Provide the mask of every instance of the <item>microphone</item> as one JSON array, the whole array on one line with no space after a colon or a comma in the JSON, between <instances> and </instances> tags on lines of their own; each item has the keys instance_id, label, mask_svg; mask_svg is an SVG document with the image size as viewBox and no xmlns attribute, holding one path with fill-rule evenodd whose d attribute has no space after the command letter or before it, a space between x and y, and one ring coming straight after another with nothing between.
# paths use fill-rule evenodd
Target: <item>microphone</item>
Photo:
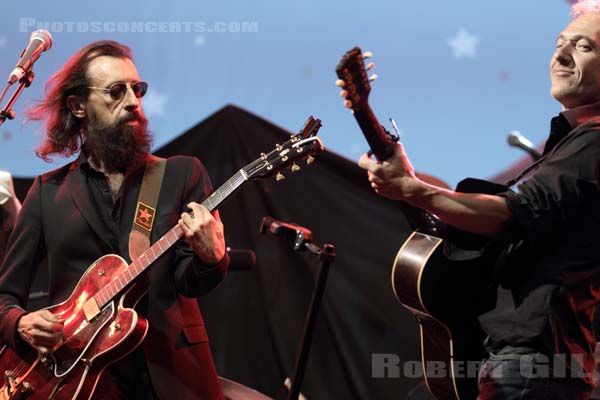
<instances>
[{"instance_id":1,"label":"microphone","mask_svg":"<svg viewBox=\"0 0 600 400\"><path fill-rule=\"evenodd\" d=\"M516 131L510 131L507 138L509 145L513 147L517 147L525 151L535 160L537 160L541 157L541 153L535 148L534 144L523 136L520 132Z\"/></svg>"},{"instance_id":2,"label":"microphone","mask_svg":"<svg viewBox=\"0 0 600 400\"><path fill-rule=\"evenodd\" d=\"M40 57L41 53L51 48L52 44L52 35L46 30L37 30L32 32L28 46L23 52L19 61L7 80L10 86L23 77L31 68L36 60Z\"/></svg>"},{"instance_id":3,"label":"microphone","mask_svg":"<svg viewBox=\"0 0 600 400\"><path fill-rule=\"evenodd\" d=\"M269 216L267 216L262 219L259 232L264 235L267 231L273 234L284 237L287 240L293 244L294 250L304 250L304 245L308 242L312 242L312 232L307 228L297 225L276 220Z\"/></svg>"}]
</instances>

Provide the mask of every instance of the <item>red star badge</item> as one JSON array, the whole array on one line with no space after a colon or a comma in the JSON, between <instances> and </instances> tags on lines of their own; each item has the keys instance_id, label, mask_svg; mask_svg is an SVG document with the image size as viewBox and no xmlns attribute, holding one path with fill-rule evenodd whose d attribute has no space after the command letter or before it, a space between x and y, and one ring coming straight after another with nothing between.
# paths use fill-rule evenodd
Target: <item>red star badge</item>
<instances>
[{"instance_id":1,"label":"red star badge","mask_svg":"<svg viewBox=\"0 0 600 400\"><path fill-rule=\"evenodd\" d=\"M143 203L138 202L136 213L135 224L151 232L155 211L152 207L150 207Z\"/></svg>"}]
</instances>

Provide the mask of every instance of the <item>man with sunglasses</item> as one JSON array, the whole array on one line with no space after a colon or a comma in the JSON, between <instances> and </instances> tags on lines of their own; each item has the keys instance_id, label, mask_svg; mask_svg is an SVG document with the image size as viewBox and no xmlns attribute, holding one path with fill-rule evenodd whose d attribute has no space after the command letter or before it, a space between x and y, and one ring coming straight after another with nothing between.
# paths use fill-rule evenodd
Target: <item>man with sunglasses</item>
<instances>
[{"instance_id":1,"label":"man with sunglasses","mask_svg":"<svg viewBox=\"0 0 600 400\"><path fill-rule=\"evenodd\" d=\"M45 99L29 111L29 118L45 121L47 135L36 153L46 161L55 155L67 157L79 153L77 159L63 167L36 178L28 194L8 245L5 261L0 269L0 337L5 344L16 350L31 346L43 355L49 354L61 342L64 320L45 310L28 313L24 311L29 289L39 263L46 257L49 268L49 304L57 304L66 299L91 263L105 254L118 254L130 262L129 239L151 142L141 100L149 86L140 79L128 47L112 41L93 42L78 52L49 80ZM212 213L199 204L212 190L210 179L199 160L189 157L174 157L167 160L150 239L153 243L178 223L185 237L158 259L136 283L148 288L148 293L134 306L137 312L149 320L149 329L142 345L124 358L110 365L100 384L101 395L130 399L222 399L203 321L195 298L217 286L225 276L229 260L225 250L223 227L217 212ZM117 384L101 384L110 381Z\"/></svg>"}]
</instances>

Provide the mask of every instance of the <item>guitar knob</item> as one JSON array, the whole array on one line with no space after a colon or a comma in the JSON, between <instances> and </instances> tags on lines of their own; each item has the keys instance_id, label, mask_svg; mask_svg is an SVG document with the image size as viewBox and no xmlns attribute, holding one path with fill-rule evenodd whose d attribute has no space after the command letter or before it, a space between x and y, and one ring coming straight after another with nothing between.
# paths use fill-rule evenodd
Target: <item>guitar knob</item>
<instances>
[{"instance_id":1,"label":"guitar knob","mask_svg":"<svg viewBox=\"0 0 600 400\"><path fill-rule=\"evenodd\" d=\"M301 169L302 168L295 163L293 163L291 167L292 172L295 172Z\"/></svg>"},{"instance_id":2,"label":"guitar knob","mask_svg":"<svg viewBox=\"0 0 600 400\"><path fill-rule=\"evenodd\" d=\"M311 155L309 155L306 160L307 165L313 164L312 163L316 160Z\"/></svg>"},{"instance_id":3,"label":"guitar knob","mask_svg":"<svg viewBox=\"0 0 600 400\"><path fill-rule=\"evenodd\" d=\"M341 90L340 92L340 96L344 98L346 98L348 94L348 91L346 90Z\"/></svg>"},{"instance_id":4,"label":"guitar knob","mask_svg":"<svg viewBox=\"0 0 600 400\"><path fill-rule=\"evenodd\" d=\"M372 70L375 66L376 65L372 62L370 62L367 66L367 70Z\"/></svg>"},{"instance_id":5,"label":"guitar knob","mask_svg":"<svg viewBox=\"0 0 600 400\"><path fill-rule=\"evenodd\" d=\"M21 390L23 394L32 392L33 389L30 383L26 381L22 383L22 388Z\"/></svg>"},{"instance_id":6,"label":"guitar knob","mask_svg":"<svg viewBox=\"0 0 600 400\"><path fill-rule=\"evenodd\" d=\"M279 181L284 180L285 178L285 176L279 172L278 172L276 176L276 180Z\"/></svg>"},{"instance_id":7,"label":"guitar knob","mask_svg":"<svg viewBox=\"0 0 600 400\"><path fill-rule=\"evenodd\" d=\"M369 81L373 81L377 79L378 77L378 75L376 74L374 74L369 77Z\"/></svg>"},{"instance_id":8,"label":"guitar knob","mask_svg":"<svg viewBox=\"0 0 600 400\"><path fill-rule=\"evenodd\" d=\"M336 86L341 87L345 86L345 81L341 79L337 79L339 80L336 80L335 84Z\"/></svg>"},{"instance_id":9,"label":"guitar knob","mask_svg":"<svg viewBox=\"0 0 600 400\"><path fill-rule=\"evenodd\" d=\"M345 101L344 102L344 106L347 108L352 108L352 101L348 100L347 100Z\"/></svg>"},{"instance_id":10,"label":"guitar knob","mask_svg":"<svg viewBox=\"0 0 600 400\"><path fill-rule=\"evenodd\" d=\"M363 58L367 59L373 57L373 53L369 51L365 51L363 54Z\"/></svg>"}]
</instances>

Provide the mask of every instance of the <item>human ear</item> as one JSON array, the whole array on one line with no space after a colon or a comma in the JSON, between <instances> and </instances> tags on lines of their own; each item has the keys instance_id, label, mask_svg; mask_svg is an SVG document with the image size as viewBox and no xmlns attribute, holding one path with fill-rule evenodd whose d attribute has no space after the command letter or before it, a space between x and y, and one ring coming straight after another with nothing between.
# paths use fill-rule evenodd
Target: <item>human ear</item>
<instances>
[{"instance_id":1,"label":"human ear","mask_svg":"<svg viewBox=\"0 0 600 400\"><path fill-rule=\"evenodd\" d=\"M67 106L74 116L78 118L85 118L86 114L85 102L82 96L71 95L67 97L66 102Z\"/></svg>"}]
</instances>

